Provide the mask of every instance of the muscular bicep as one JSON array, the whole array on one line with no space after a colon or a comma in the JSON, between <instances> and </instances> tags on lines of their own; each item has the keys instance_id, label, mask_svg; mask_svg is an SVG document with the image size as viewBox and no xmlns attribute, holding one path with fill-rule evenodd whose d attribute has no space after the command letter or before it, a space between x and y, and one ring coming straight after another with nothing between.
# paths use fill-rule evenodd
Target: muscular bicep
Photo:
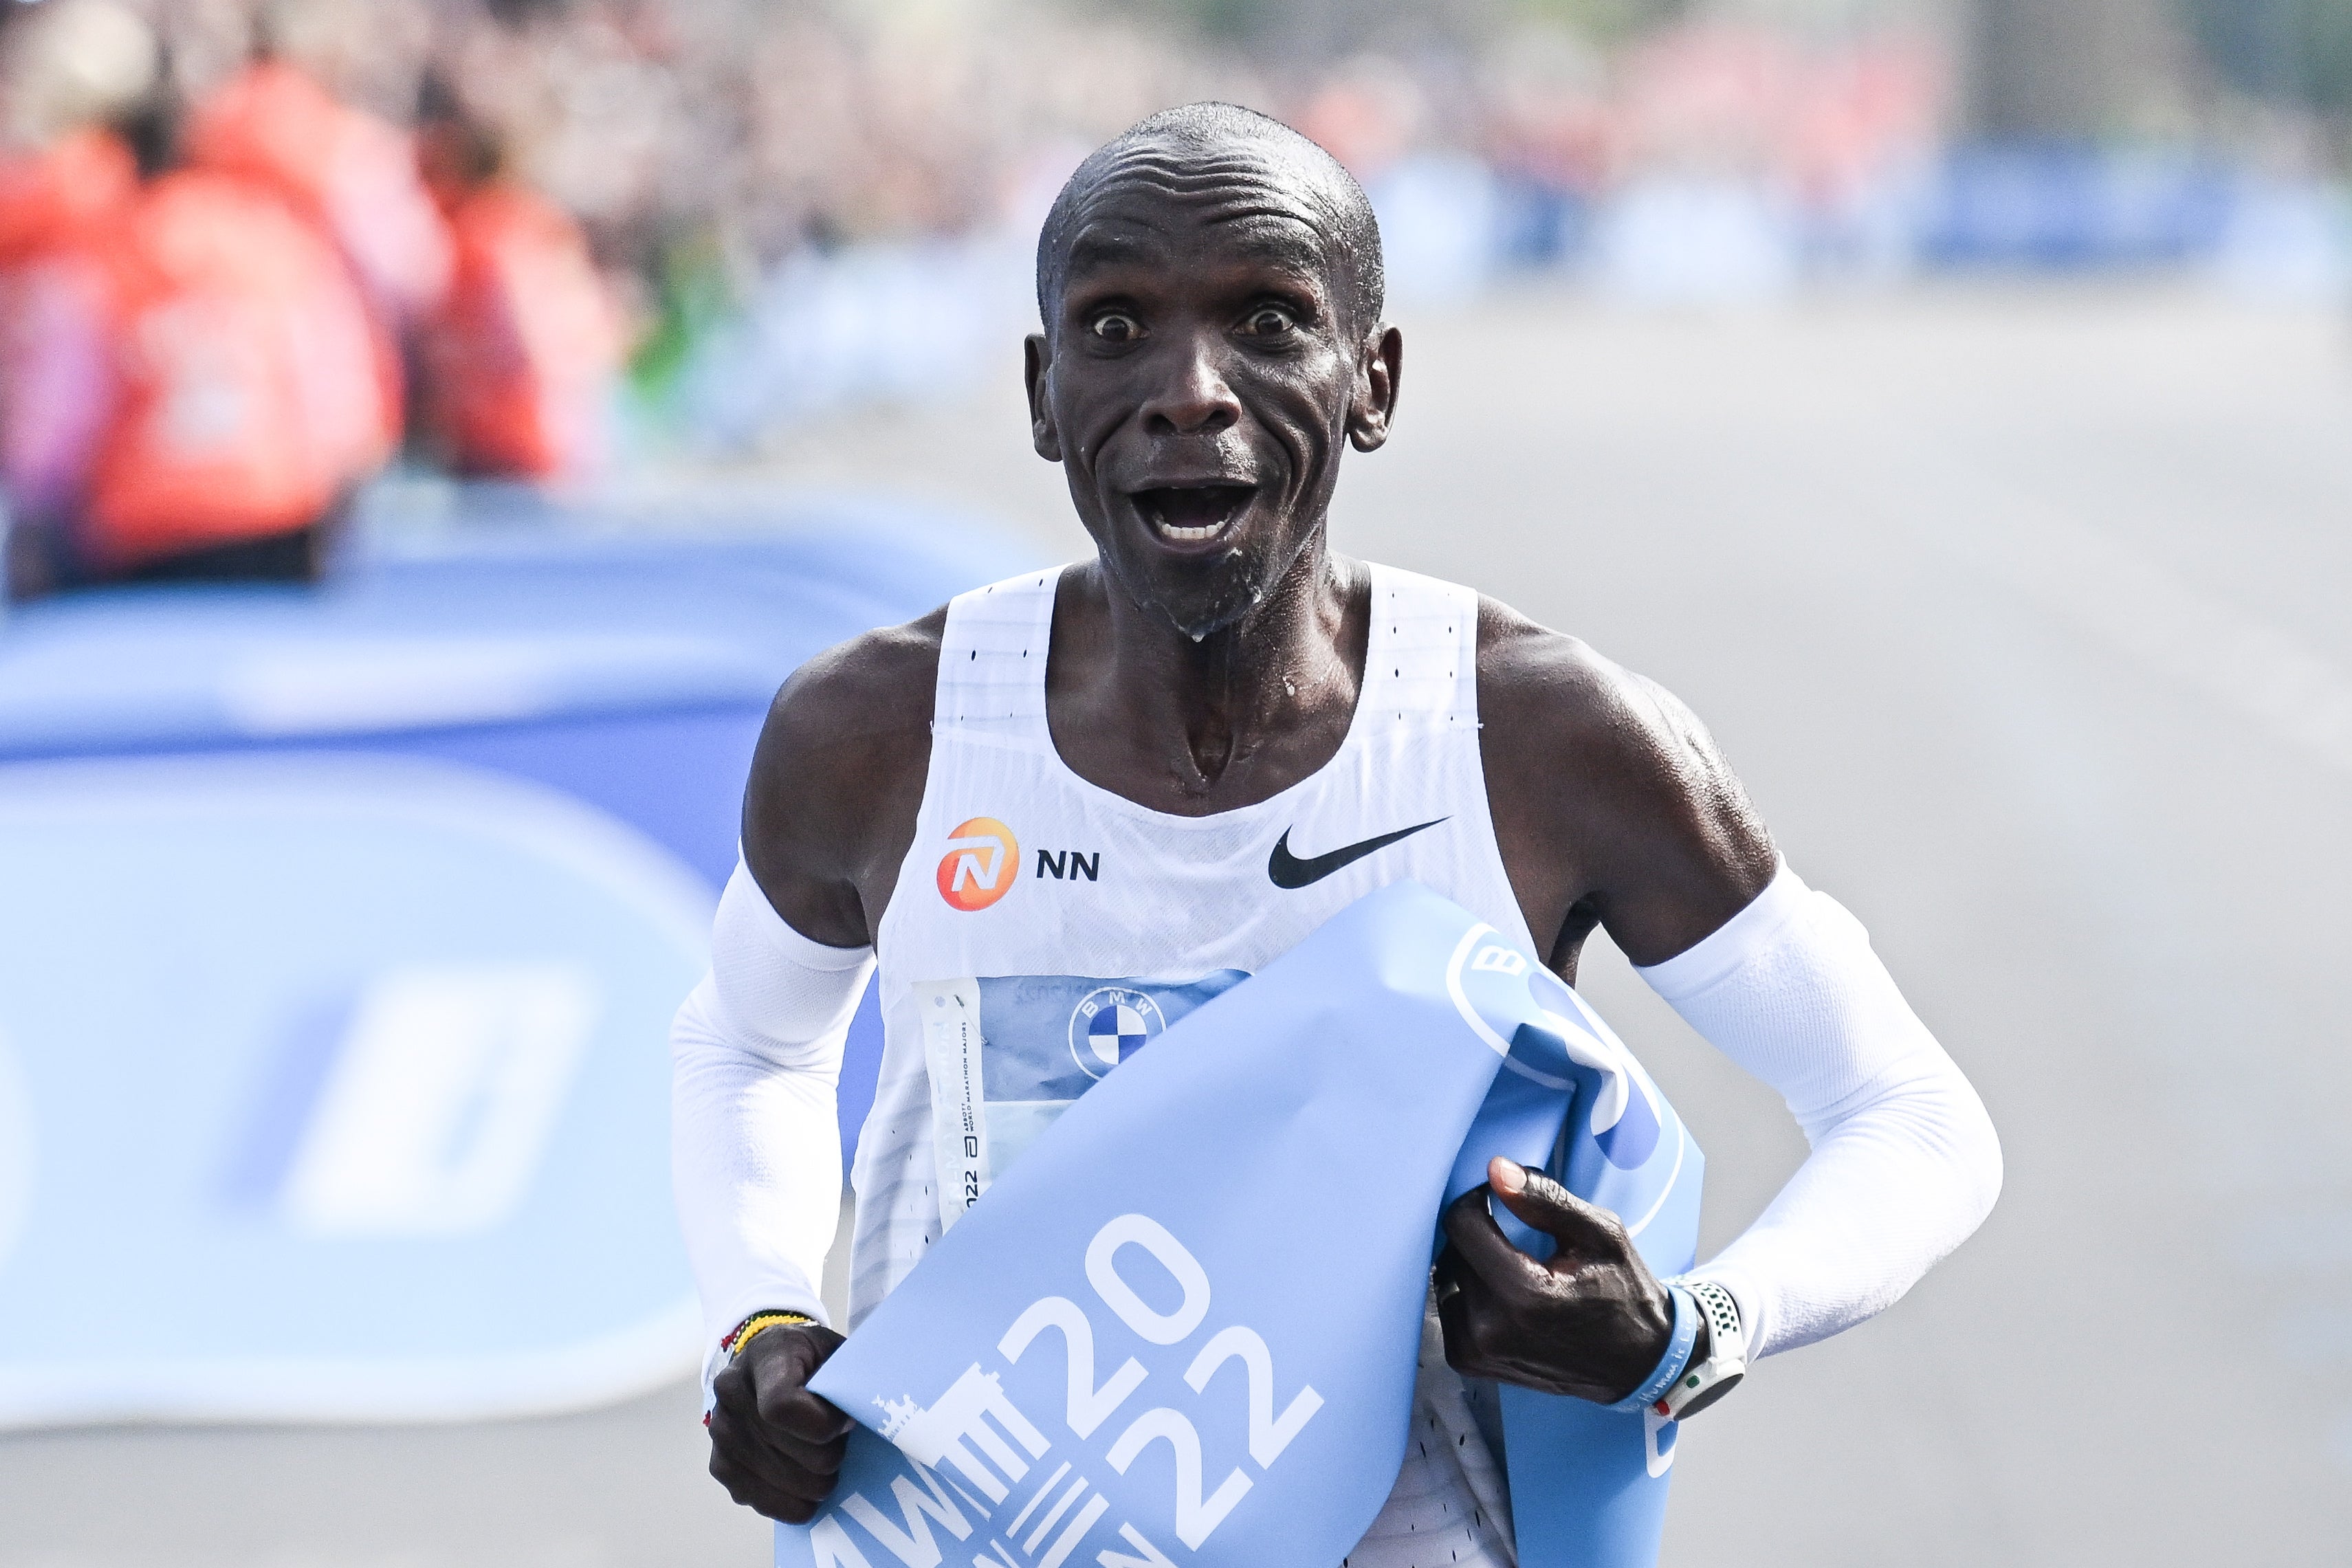
<instances>
[{"instance_id":1,"label":"muscular bicep","mask_svg":"<svg viewBox=\"0 0 2352 1568\"><path fill-rule=\"evenodd\" d=\"M1598 925L1637 964L1652 964L1683 951L1722 925L1770 881L1776 859L1770 838L1710 736L1686 706L1660 685L1612 664L1575 639L1542 628L1490 601L1482 615L1480 669L1482 737L1490 806L1504 859L1532 932L1555 967L1572 974L1577 946Z\"/></svg>"},{"instance_id":2,"label":"muscular bicep","mask_svg":"<svg viewBox=\"0 0 2352 1568\"><path fill-rule=\"evenodd\" d=\"M741 833L745 863L780 916L806 937L835 946L862 946L872 943L899 862L911 838L929 755L929 729L941 612L906 627L867 634L817 656L788 680L772 705L755 751L743 801Z\"/></svg>"},{"instance_id":3,"label":"muscular bicep","mask_svg":"<svg viewBox=\"0 0 2352 1568\"><path fill-rule=\"evenodd\" d=\"M1646 677L1628 675L1622 699L1638 717L1623 730L1622 788L1605 802L1612 809L1591 871L1591 903L1612 941L1637 965L1656 964L1694 946L1743 908L1771 881L1777 859L1772 841L1744 789L1705 727L1680 699Z\"/></svg>"},{"instance_id":4,"label":"muscular bicep","mask_svg":"<svg viewBox=\"0 0 2352 1568\"><path fill-rule=\"evenodd\" d=\"M741 828L743 860L777 914L801 934L830 946L851 947L867 946L873 938L856 883L836 850L844 802L823 776L816 758L794 745L789 732L780 734L772 716L757 751L746 789Z\"/></svg>"}]
</instances>

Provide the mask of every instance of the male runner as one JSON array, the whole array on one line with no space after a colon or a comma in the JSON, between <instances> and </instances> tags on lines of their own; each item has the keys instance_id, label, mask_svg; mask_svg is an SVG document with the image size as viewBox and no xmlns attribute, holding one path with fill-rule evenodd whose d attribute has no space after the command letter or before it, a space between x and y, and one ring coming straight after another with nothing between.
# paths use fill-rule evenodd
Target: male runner
<instances>
[{"instance_id":1,"label":"male runner","mask_svg":"<svg viewBox=\"0 0 2352 1568\"><path fill-rule=\"evenodd\" d=\"M1262 115L1210 103L1155 115L1088 157L1059 195L1038 246L1041 331L1026 343L1033 444L1062 466L1097 559L977 591L913 624L866 635L814 660L778 695L747 789L740 868L721 900L710 976L682 1009L675 1035L677 1194L712 1334L711 1470L736 1500L778 1520L807 1521L833 1485L849 1422L803 1385L836 1343L815 1291L839 1204L834 1091L845 1025L878 951L886 1032L883 1071L856 1158L852 1322L902 1278L969 1196L942 1180L914 988L957 976L978 995L996 1170L1066 1102L1190 1007L1255 971L1364 892L1401 877L1423 880L1572 977L1581 941L1601 927L1709 1040L1784 1092L1814 1151L1756 1227L1693 1276L1734 1314L1749 1358L1832 1334L1888 1304L1980 1222L2000 1186L1999 1144L1975 1093L1902 1000L1852 916L1789 872L1703 728L1674 697L1582 645L1460 588L1332 554L1325 525L1343 444L1371 453L1387 440L1402 368L1400 333L1383 323L1380 236L1361 190L1321 148ZM1405 1469L1350 1568L1513 1563L1490 1380L1611 1402L1643 1383L1665 1349L1672 1308L1613 1217L1499 1159L1489 1173L1498 1200L1562 1244L1548 1265L1509 1248L1475 1192L1445 1216L1442 1354L1424 1354L1413 1419L1447 1440L1408 1444Z\"/></svg>"}]
</instances>

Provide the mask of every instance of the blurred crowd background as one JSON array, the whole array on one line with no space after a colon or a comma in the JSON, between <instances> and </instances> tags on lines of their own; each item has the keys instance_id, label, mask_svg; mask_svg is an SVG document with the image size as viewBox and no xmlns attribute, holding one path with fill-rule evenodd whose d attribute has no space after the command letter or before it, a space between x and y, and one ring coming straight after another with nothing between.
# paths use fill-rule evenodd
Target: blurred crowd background
<instances>
[{"instance_id":1,"label":"blurred crowd background","mask_svg":"<svg viewBox=\"0 0 2352 1568\"><path fill-rule=\"evenodd\" d=\"M135 574L307 574L352 488L387 465L559 483L680 457L726 457L845 403L961 396L1024 325L1035 220L1085 149L1158 106L1217 96L1276 112L1333 149L1371 190L1387 234L1394 298L1408 311L1541 276L1649 306L1738 303L1958 269L2202 268L2226 287L2309 299L2343 285L2347 232L2338 190L2352 100L2352 0L59 0L0 6L0 455L14 517L13 593Z\"/></svg>"}]
</instances>

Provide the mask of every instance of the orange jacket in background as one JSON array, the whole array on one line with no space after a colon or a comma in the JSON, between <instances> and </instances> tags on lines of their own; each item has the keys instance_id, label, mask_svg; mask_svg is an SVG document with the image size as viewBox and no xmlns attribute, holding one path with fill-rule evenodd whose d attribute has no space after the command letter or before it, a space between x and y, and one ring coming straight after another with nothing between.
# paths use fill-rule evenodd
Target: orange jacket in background
<instances>
[{"instance_id":1,"label":"orange jacket in background","mask_svg":"<svg viewBox=\"0 0 2352 1568\"><path fill-rule=\"evenodd\" d=\"M413 136L388 122L338 100L307 74L281 62L254 62L212 92L192 116L184 145L190 165L239 176L272 187L335 241L370 307L387 450L400 444L406 401L399 336L439 305L448 287L453 262L448 227L421 174Z\"/></svg>"},{"instance_id":2,"label":"orange jacket in background","mask_svg":"<svg viewBox=\"0 0 2352 1568\"><path fill-rule=\"evenodd\" d=\"M136 196L139 178L133 155L119 138L100 129L76 131L40 150L0 155L0 269L13 267L45 254L88 240Z\"/></svg>"},{"instance_id":3,"label":"orange jacket in background","mask_svg":"<svg viewBox=\"0 0 2352 1568\"><path fill-rule=\"evenodd\" d=\"M493 183L455 197L448 214L457 255L450 293L424 332L425 415L453 466L464 473L546 479L589 473L602 463L606 417L623 350L617 317L576 223L552 204L520 187Z\"/></svg>"},{"instance_id":4,"label":"orange jacket in background","mask_svg":"<svg viewBox=\"0 0 2352 1568\"><path fill-rule=\"evenodd\" d=\"M113 278L109 251L139 190L134 159L119 139L102 131L86 129L39 150L0 156L0 477L20 516L61 520L78 507L114 398Z\"/></svg>"},{"instance_id":5,"label":"orange jacket in background","mask_svg":"<svg viewBox=\"0 0 2352 1568\"><path fill-rule=\"evenodd\" d=\"M390 429L367 310L347 269L329 242L268 188L215 172L187 170L155 180L128 215L115 256L118 397L91 485L84 546L98 566L115 569L187 549L268 537L318 521L344 489L387 458Z\"/></svg>"},{"instance_id":6,"label":"orange jacket in background","mask_svg":"<svg viewBox=\"0 0 2352 1568\"><path fill-rule=\"evenodd\" d=\"M184 144L189 163L271 184L334 237L374 306L396 325L434 309L448 286L452 264L451 242L438 206L422 179L413 136L385 120L340 101L301 70L277 61L253 64L211 93L193 116Z\"/></svg>"}]
</instances>

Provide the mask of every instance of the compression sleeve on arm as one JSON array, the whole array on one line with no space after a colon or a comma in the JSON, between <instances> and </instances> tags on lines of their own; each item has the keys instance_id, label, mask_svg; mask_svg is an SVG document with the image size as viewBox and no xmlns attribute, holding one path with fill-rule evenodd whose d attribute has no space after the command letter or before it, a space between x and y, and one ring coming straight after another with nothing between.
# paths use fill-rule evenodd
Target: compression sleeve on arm
<instances>
[{"instance_id":1,"label":"compression sleeve on arm","mask_svg":"<svg viewBox=\"0 0 2352 1568\"><path fill-rule=\"evenodd\" d=\"M1730 921L1686 952L1637 972L1702 1035L1740 1066L1780 1092L1811 1145L1811 1155L1754 1224L1696 1273L1730 1288L1747 1317L1751 1354L1768 1354L1822 1340L1884 1311L1971 1233L1991 1209L2002 1180L2001 1147L1990 1118L1973 1087L1905 1000L1858 921L1832 897L1811 889L1783 862L1768 888Z\"/></svg>"},{"instance_id":2,"label":"compression sleeve on arm","mask_svg":"<svg viewBox=\"0 0 2352 1568\"><path fill-rule=\"evenodd\" d=\"M703 1311L706 1365L719 1342L747 1316L761 1310L787 1311L825 1321L818 1287L838 1219L841 1181L835 1091L846 1032L873 965L872 948L834 948L804 936L785 923L740 862L723 894L714 925L711 971L687 998L672 1025L672 1168L675 1198Z\"/></svg>"}]
</instances>

